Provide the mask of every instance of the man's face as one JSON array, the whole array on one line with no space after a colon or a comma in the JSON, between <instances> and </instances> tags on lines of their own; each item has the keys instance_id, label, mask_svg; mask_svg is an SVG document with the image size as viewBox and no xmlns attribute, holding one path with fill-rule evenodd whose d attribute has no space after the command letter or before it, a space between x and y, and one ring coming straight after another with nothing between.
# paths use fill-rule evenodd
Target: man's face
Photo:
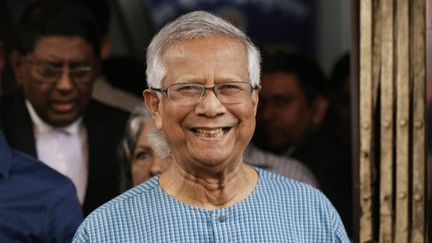
<instances>
[{"instance_id":1,"label":"man's face","mask_svg":"<svg viewBox=\"0 0 432 243\"><path fill-rule=\"evenodd\" d=\"M22 87L26 97L30 102L37 113L44 121L54 126L65 126L75 121L85 110L90 100L92 84L96 74L96 67L93 47L83 39L79 37L73 37L51 36L39 38L35 45L34 51L23 57L20 57L19 65L16 65L17 79Z\"/></svg>"},{"instance_id":2,"label":"man's face","mask_svg":"<svg viewBox=\"0 0 432 243\"><path fill-rule=\"evenodd\" d=\"M260 102L258 107L256 136L258 140L256 143L264 148L277 153L281 153L291 146L299 142L311 125L313 119L314 111L312 105L308 104L306 97L298 82L296 75L284 72L263 74L262 79L262 89L260 93Z\"/></svg>"},{"instance_id":3,"label":"man's face","mask_svg":"<svg viewBox=\"0 0 432 243\"><path fill-rule=\"evenodd\" d=\"M147 92L145 97L147 105L151 107L157 126L163 130L171 149L174 160L185 170L194 173L200 169L211 168L215 173L234 166L238 166L242 160L242 154L254 131L256 110L258 99L256 90L239 103L235 104L225 104L220 102L211 89L207 89L203 98L192 105L186 105L172 101L164 94L160 101L156 98L156 94ZM232 39L221 37L210 37L175 43L163 54L167 73L162 85L162 89L176 83L196 83L211 87L217 84L234 81L243 81L248 82L247 57L245 47L240 43Z\"/></svg>"}]
</instances>

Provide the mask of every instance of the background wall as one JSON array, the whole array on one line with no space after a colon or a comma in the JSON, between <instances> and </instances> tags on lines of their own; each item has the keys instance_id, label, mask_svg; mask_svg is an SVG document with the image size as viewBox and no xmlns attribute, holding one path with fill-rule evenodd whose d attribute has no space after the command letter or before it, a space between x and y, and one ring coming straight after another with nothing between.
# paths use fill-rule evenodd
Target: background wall
<instances>
[{"instance_id":1,"label":"background wall","mask_svg":"<svg viewBox=\"0 0 432 243\"><path fill-rule=\"evenodd\" d=\"M246 27L250 29L265 28L265 36L261 37L267 40L271 39L277 41L278 39L282 42L289 38L299 45L303 45L300 49L315 58L322 66L325 72L329 73L331 67L337 58L350 49L350 9L351 1L341 0L221 0L205 0L106 0L112 5L110 35L112 39L112 55L131 55L142 57L151 38L163 20L183 12L199 8L214 10L225 4L243 12L250 18L253 24ZM15 20L16 20L29 0L0 0L6 1ZM276 25L272 22L276 17L282 20L288 20L282 25ZM297 21L303 13L307 22ZM259 14L260 9L264 14ZM285 16L280 14L285 12Z\"/></svg>"},{"instance_id":2,"label":"background wall","mask_svg":"<svg viewBox=\"0 0 432 243\"><path fill-rule=\"evenodd\" d=\"M339 57L344 53L350 51L351 35L351 1L343 0L320 0L319 3L319 17L318 19L319 23L317 44L318 48L318 52L317 59L327 73L329 73L332 65L338 57Z\"/></svg>"},{"instance_id":3,"label":"background wall","mask_svg":"<svg viewBox=\"0 0 432 243\"><path fill-rule=\"evenodd\" d=\"M119 55L129 54L142 56L152 36L162 24L180 14L195 9L203 9L217 12L224 6L228 6L226 12L232 11L231 16L238 16L239 22L246 21L247 31L254 39L262 43L272 41L271 45L286 46L282 48L295 48L315 58L322 66L325 72L329 73L333 64L337 58L350 49L350 7L351 1L341 0L330 0L326 1L312 0L233 0L229 1L221 0L215 1L187 0L111 0L113 8L111 34L113 41L112 55ZM275 19L282 24L276 24Z\"/></svg>"}]
</instances>

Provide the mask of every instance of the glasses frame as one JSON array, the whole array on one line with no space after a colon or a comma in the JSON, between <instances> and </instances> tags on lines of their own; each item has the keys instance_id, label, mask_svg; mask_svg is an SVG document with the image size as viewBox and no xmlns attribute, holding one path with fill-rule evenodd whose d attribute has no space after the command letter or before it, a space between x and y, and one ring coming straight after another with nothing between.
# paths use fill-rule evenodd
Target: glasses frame
<instances>
[{"instance_id":1,"label":"glasses frame","mask_svg":"<svg viewBox=\"0 0 432 243\"><path fill-rule=\"evenodd\" d=\"M170 98L169 92L170 88L179 85L191 85L202 88L201 89L201 93L199 97L196 101L197 102L191 102L191 104L196 104L202 101L202 100L205 96L206 92L206 90L211 90L222 104L235 104L240 102L229 103L231 102L222 101L219 96L219 88L225 85L234 84L248 84L252 95L253 91L259 89L260 86L258 85L253 86L250 82L240 81L233 81L229 82L226 82L217 84L213 86L207 87L201 84L195 83L175 83L170 85L165 88L158 88L150 87L151 90L162 93L162 94L165 93L168 98L168 99L172 100L172 98Z\"/></svg>"},{"instance_id":2,"label":"glasses frame","mask_svg":"<svg viewBox=\"0 0 432 243\"><path fill-rule=\"evenodd\" d=\"M89 65L78 65L74 67L70 67L70 63L67 68L68 70L68 75L71 80L76 84L85 85L91 84L95 77L95 73L97 69L97 61L91 60ZM34 71L38 77L38 82L46 84L50 84L52 85L58 83L65 71L65 65L58 66L51 64L47 61L41 60L31 60L26 58L24 61L26 65L30 65L32 69L38 66L47 69L52 72L56 74L56 78L50 78L41 74L36 70ZM89 72L89 78L81 80L74 75L83 71Z\"/></svg>"}]
</instances>

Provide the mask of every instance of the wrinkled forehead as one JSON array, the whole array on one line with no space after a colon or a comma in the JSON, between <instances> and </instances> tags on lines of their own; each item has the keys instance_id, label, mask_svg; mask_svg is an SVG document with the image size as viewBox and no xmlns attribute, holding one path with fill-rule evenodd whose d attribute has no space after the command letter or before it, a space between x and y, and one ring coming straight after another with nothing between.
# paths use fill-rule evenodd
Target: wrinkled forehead
<instances>
[{"instance_id":1,"label":"wrinkled forehead","mask_svg":"<svg viewBox=\"0 0 432 243\"><path fill-rule=\"evenodd\" d=\"M223 38L203 38L190 41L179 42L172 46L165 52L164 57L166 71L165 81L167 79L172 80L187 76L208 80L220 79L235 80L248 80L248 64L246 50L243 44L235 39Z\"/></svg>"}]
</instances>

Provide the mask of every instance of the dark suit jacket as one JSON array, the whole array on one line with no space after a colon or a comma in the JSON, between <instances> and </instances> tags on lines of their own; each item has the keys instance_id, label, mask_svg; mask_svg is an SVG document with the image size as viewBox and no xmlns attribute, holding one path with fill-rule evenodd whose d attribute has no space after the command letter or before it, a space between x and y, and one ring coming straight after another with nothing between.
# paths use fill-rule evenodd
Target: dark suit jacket
<instances>
[{"instance_id":1,"label":"dark suit jacket","mask_svg":"<svg viewBox=\"0 0 432 243\"><path fill-rule=\"evenodd\" d=\"M129 115L125 112L105 105L96 101L92 100L83 116L83 120L87 130L88 142L89 147L88 152L89 156L88 161L88 181L86 194L83 207L84 214L87 215L96 208L114 197L120 193L119 186L119 164L117 160L117 146L124 133L125 126ZM6 138L11 147L32 155L37 156L32 122L24 101L24 95L20 92L9 95L3 98L0 105L0 118Z\"/></svg>"}]
</instances>

